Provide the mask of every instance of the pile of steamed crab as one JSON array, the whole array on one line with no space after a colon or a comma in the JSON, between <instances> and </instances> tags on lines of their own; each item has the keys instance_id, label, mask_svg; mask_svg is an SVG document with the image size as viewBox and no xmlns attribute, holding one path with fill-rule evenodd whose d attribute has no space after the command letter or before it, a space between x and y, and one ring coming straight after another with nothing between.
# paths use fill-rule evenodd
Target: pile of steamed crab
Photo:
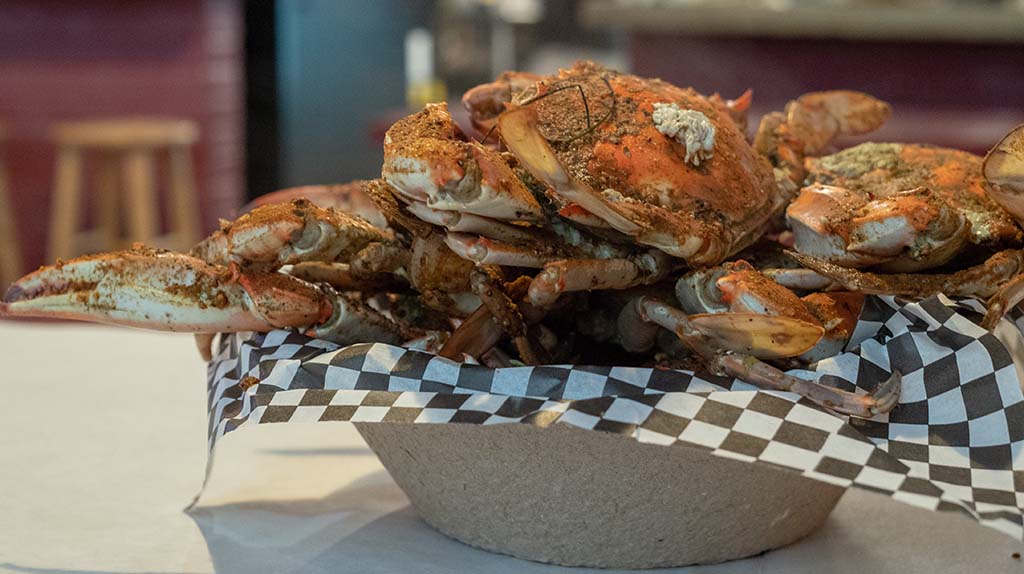
<instances>
[{"instance_id":1,"label":"pile of steamed crab","mask_svg":"<svg viewBox=\"0 0 1024 574\"><path fill-rule=\"evenodd\" d=\"M891 410L899 400L898 374L868 394L856 394L793 376L786 371L836 354L845 348L867 293L922 298L939 294L986 299L988 329L1024 297L1024 125L1012 131L984 157L922 144L865 143L837 151L837 140L877 130L890 115L889 105L861 92L833 91L806 94L764 117L751 138L746 135L750 92L731 100L581 62L550 77L509 72L464 94L474 130L457 127L445 103L431 104L394 124L386 134L381 178L338 186L299 188L273 194L184 254L144 248L86 256L43 267L13 284L0 309L6 315L60 317L195 334L207 355L213 333L291 329L344 345L361 342L402 344L458 360L492 365L570 363L696 367L768 388L794 391L836 412L867 418Z\"/></svg>"}]
</instances>

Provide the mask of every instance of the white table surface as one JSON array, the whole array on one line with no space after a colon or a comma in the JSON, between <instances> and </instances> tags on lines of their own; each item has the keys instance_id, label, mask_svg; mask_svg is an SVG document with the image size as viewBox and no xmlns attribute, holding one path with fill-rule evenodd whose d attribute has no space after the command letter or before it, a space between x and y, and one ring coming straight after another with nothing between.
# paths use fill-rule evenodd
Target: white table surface
<instances>
[{"instance_id":1,"label":"white table surface","mask_svg":"<svg viewBox=\"0 0 1024 574\"><path fill-rule=\"evenodd\" d=\"M245 428L227 436L221 444L204 494L189 515L183 511L202 486L206 461L205 367L194 350L191 337L84 325L0 322L0 573L248 573L255 572L352 573L429 572L577 573L589 570L560 568L490 554L445 538L418 520L408 503L350 424L263 425ZM752 559L708 567L661 571L705 573L846 572L855 573L1024 572L1024 562L1011 556L1023 545L960 516L922 511L874 494L850 490L822 530L802 542Z\"/></svg>"}]
</instances>

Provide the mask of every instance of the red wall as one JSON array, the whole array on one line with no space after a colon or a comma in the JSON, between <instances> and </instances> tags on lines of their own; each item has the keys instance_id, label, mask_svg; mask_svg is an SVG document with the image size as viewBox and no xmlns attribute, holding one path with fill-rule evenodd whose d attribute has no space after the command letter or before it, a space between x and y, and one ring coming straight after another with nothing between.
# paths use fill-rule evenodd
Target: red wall
<instances>
[{"instance_id":1,"label":"red wall","mask_svg":"<svg viewBox=\"0 0 1024 574\"><path fill-rule=\"evenodd\" d=\"M199 122L201 139L193 151L205 231L213 229L219 216L226 216L242 201L244 168L242 18L239 0L47 1L6 0L0 4L0 120L9 134L4 146L26 269L43 264L53 175L54 153L47 136L52 122L69 119L140 115L185 117Z\"/></svg>"}]
</instances>

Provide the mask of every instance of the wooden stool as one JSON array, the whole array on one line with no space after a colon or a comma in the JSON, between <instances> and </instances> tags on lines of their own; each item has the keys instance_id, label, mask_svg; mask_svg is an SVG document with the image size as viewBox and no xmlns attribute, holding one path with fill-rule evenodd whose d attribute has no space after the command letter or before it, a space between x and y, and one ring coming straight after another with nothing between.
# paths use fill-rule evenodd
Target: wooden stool
<instances>
[{"instance_id":1,"label":"wooden stool","mask_svg":"<svg viewBox=\"0 0 1024 574\"><path fill-rule=\"evenodd\" d=\"M125 243L137 241L156 246L184 250L199 241L197 198L191 158L191 147L198 138L198 127L189 120L132 119L112 119L61 123L54 126L52 133L57 149L53 203L49 233L49 259L66 258L80 253L115 249ZM93 150L98 156L96 183L98 194L96 228L90 232L79 231L79 215L83 183L83 154ZM165 150L168 156L170 229L166 235L158 237L159 222L155 176L156 153ZM126 211L122 214L127 222L127 235L123 240L120 233L119 191L123 188Z\"/></svg>"},{"instance_id":2,"label":"wooden stool","mask_svg":"<svg viewBox=\"0 0 1024 574\"><path fill-rule=\"evenodd\" d=\"M7 285L19 278L22 272L21 261L21 252L17 233L15 228L13 210L10 200L6 168L3 156L0 154L0 291ZM6 133L2 125L0 125L0 143L5 139Z\"/></svg>"}]
</instances>

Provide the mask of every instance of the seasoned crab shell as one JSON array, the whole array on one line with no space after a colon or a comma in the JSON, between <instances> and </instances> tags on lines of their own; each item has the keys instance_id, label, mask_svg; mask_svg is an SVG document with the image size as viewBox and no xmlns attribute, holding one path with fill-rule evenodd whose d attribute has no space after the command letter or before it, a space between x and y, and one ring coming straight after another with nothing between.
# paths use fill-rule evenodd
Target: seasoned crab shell
<instances>
[{"instance_id":1,"label":"seasoned crab shell","mask_svg":"<svg viewBox=\"0 0 1024 574\"><path fill-rule=\"evenodd\" d=\"M517 96L518 104L536 106L539 128L570 175L597 191L620 213L639 227L635 240L655 247L697 266L716 264L753 241L786 200L777 196L771 165L750 146L723 101L663 82L614 72L586 61L537 83ZM655 122L656 109L686 113L708 123L694 136ZM708 139L708 127L714 130Z\"/></svg>"},{"instance_id":2,"label":"seasoned crab shell","mask_svg":"<svg viewBox=\"0 0 1024 574\"><path fill-rule=\"evenodd\" d=\"M923 187L936 193L970 222L969 241L975 244L995 246L1017 244L1021 239L1021 232L1011 215L989 197L982 171L982 158L968 152L919 144L865 143L828 156L808 160L809 182L838 186L863 194L871 199L888 197L907 190Z\"/></svg>"}]
</instances>

